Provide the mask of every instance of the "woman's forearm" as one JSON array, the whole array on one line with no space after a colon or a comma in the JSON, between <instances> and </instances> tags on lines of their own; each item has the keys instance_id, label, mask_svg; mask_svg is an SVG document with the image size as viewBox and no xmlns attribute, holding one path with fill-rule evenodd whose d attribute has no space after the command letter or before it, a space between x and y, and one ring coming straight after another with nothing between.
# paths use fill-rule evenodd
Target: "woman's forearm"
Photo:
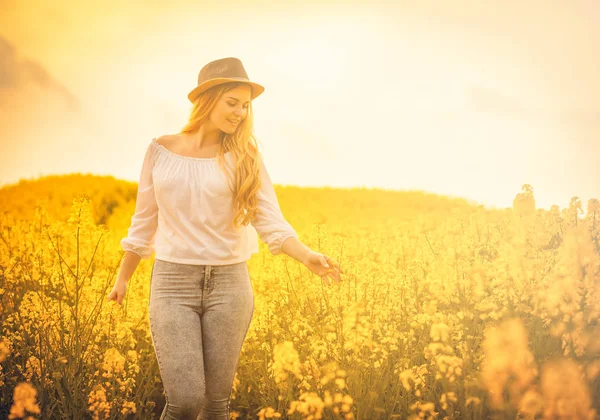
<instances>
[{"instance_id":1,"label":"woman's forearm","mask_svg":"<svg viewBox=\"0 0 600 420\"><path fill-rule=\"evenodd\" d=\"M121 266L118 274L117 281L127 283L135 271L141 259L139 255L133 252L129 251L125 251L125 255L121 264Z\"/></svg>"},{"instance_id":2,"label":"woman's forearm","mask_svg":"<svg viewBox=\"0 0 600 420\"><path fill-rule=\"evenodd\" d=\"M302 263L306 260L306 255L312 250L305 245L295 237L290 237L285 239L282 245L282 252Z\"/></svg>"}]
</instances>

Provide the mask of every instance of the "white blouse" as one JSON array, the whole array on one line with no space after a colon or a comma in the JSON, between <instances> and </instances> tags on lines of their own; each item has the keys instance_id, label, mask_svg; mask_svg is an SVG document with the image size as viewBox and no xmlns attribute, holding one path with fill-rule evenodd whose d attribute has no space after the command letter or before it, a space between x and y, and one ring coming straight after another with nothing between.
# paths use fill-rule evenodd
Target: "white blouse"
<instances>
[{"instance_id":1,"label":"white blouse","mask_svg":"<svg viewBox=\"0 0 600 420\"><path fill-rule=\"evenodd\" d=\"M299 236L283 216L269 175L263 162L261 168L262 186L257 195L258 207L262 210L248 225L237 228L229 225L234 217L233 194L229 189L226 177L215 158L202 158L179 155L162 146L153 138L146 151L139 181L135 210L127 236L121 239L120 243L123 250L136 253L143 259L149 259L155 251L155 258L170 262L203 265L221 265L238 263L249 259L251 255L258 252L257 233L273 255L279 255L285 239ZM233 176L233 157L229 151L223 156L225 169Z\"/></svg>"}]
</instances>

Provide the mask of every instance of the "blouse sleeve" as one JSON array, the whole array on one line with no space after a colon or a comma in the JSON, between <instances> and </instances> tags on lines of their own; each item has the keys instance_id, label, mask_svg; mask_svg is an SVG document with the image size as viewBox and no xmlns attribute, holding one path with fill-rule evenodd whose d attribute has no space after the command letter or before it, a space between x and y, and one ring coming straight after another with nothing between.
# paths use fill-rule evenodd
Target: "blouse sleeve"
<instances>
[{"instance_id":1,"label":"blouse sleeve","mask_svg":"<svg viewBox=\"0 0 600 420\"><path fill-rule=\"evenodd\" d=\"M135 212L131 219L131 224L128 230L128 235L120 240L120 245L124 251L130 251L136 253L143 259L149 259L154 251L154 241L158 220L158 208L155 196L152 175L152 169L154 165L154 148L152 142L147 148L143 162L138 187Z\"/></svg>"},{"instance_id":2,"label":"blouse sleeve","mask_svg":"<svg viewBox=\"0 0 600 420\"><path fill-rule=\"evenodd\" d=\"M260 210L251 221L252 226L255 228L263 243L267 244L270 252L274 255L279 255L282 251L282 245L286 238L293 237L298 238L298 234L289 223L285 219L282 213L268 172L262 158L260 158L261 166L261 178L262 184L260 189L257 194L258 206Z\"/></svg>"}]
</instances>

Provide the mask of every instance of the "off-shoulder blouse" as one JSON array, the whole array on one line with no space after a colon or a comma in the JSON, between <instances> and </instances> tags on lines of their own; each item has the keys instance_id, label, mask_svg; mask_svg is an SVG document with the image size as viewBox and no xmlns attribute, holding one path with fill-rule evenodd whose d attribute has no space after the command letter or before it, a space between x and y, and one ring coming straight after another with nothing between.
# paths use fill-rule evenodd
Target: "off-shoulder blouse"
<instances>
[{"instance_id":1,"label":"off-shoulder blouse","mask_svg":"<svg viewBox=\"0 0 600 420\"><path fill-rule=\"evenodd\" d=\"M261 158L261 175L262 185L257 194L258 206L261 210L248 225L237 228L231 223L234 217L233 194L229 189L226 176L215 158L202 158L179 155L158 143L155 136L147 147L142 166L135 208L127 236L121 239L120 243L123 250L136 253L143 259L149 259L154 252L156 259L179 263L203 265L221 265L238 263L249 259L251 255L258 252L258 235L274 256L280 254L285 239L299 236L282 214L271 180L264 163ZM234 164L232 154L228 151L224 156L224 163L229 176L233 176Z\"/></svg>"}]
</instances>

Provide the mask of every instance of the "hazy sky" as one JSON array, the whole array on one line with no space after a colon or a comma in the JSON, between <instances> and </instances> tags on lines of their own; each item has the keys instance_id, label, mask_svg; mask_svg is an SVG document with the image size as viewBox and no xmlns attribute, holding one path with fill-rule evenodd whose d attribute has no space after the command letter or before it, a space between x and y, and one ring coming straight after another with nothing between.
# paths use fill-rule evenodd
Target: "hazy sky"
<instances>
[{"instance_id":1,"label":"hazy sky","mask_svg":"<svg viewBox=\"0 0 600 420\"><path fill-rule=\"evenodd\" d=\"M600 199L600 0L490 1L330 1L326 4L303 1L217 3L179 0L167 2L0 0L0 184L13 183L23 178L80 171L137 181L145 150L153 136L177 132L184 124L191 108L186 94L195 86L199 69L209 61L230 56L241 58L250 78L266 87L265 92L253 102L256 133L274 183L304 186L358 186L421 190L469 198L487 206L509 207L524 183L533 185L538 207L567 206L572 196Z\"/></svg>"}]
</instances>

